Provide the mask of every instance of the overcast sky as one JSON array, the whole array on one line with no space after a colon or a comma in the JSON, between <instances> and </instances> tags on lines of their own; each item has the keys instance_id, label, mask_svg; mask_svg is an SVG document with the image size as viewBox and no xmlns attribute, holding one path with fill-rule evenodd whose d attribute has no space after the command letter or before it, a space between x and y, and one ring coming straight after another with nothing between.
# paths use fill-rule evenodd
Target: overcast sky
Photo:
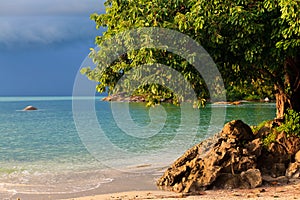
<instances>
[{"instance_id":1,"label":"overcast sky","mask_svg":"<svg viewBox=\"0 0 300 200\"><path fill-rule=\"evenodd\" d=\"M96 35L100 35L101 31L95 29L95 23L89 19L90 14L104 12L103 0L0 0L0 96L6 96L71 95L75 76L82 62L89 52L89 48L94 47L94 39Z\"/></svg>"}]
</instances>

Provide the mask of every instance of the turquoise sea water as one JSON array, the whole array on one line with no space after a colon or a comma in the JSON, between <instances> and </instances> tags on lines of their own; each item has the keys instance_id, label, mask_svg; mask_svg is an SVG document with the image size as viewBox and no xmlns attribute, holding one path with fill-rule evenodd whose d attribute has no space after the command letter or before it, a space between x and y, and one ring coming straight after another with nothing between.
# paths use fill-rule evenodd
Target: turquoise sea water
<instances>
[{"instance_id":1,"label":"turquoise sea water","mask_svg":"<svg viewBox=\"0 0 300 200\"><path fill-rule=\"evenodd\" d=\"M0 184L0 196L2 191L8 191L12 193L23 192L74 192L86 190L97 187L103 183L111 181L109 175L101 173L93 173L112 168L127 171L134 171L139 166L162 167L170 164L175 159L182 154L184 150L219 131L224 123L234 119L240 119L253 126L264 120L275 118L275 104L269 103L248 103L237 106L221 105L209 105L205 108L199 110L182 108L170 105L165 105L155 108L147 108L141 103L116 103L112 105L108 102L100 101L100 97L95 98L94 103L95 116L91 115L84 110L77 109L74 118L74 103L72 106L72 97L0 97ZM36 111L22 111L29 104L40 109ZM13 184L26 184L37 185L30 189L17 186ZM80 185L74 185L77 179L81 178ZM79 102L86 103L86 98L80 98ZM217 118L221 118L215 121L222 124L210 124ZM97 120L97 124L92 120L94 116ZM199 116L199 120L195 125L195 119ZM225 113L224 120L221 116ZM100 126L99 130L94 128ZM186 106L191 108L191 104Z\"/></svg>"}]
</instances>

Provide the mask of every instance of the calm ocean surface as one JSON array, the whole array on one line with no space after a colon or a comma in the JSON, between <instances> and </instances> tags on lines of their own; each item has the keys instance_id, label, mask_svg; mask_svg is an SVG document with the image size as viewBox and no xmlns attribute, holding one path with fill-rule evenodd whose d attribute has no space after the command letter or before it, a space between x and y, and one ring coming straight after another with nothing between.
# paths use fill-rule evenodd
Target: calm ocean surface
<instances>
[{"instance_id":1,"label":"calm ocean surface","mask_svg":"<svg viewBox=\"0 0 300 200\"><path fill-rule=\"evenodd\" d=\"M102 135L93 129L94 125L90 115L83 110L76 111L82 123L75 123L72 110L72 97L0 97L0 194L6 192L16 193L21 192L25 193L38 192L42 193L61 192L75 192L87 190L97 187L103 183L111 181L110 175L93 172L110 169L133 170L142 166L148 166L152 168L166 166L183 153L182 147L186 149L219 131L220 127L210 123L212 111L217 113L221 110L226 112L224 123L234 119L240 119L251 125L255 125L261 122L275 117L275 103L255 103L243 104L238 106L210 105L203 109L198 110L192 109L183 115L181 108L170 105L164 105L158 108L147 108L141 103L131 103L127 108L125 103L115 103L113 113L111 103L99 101L100 97L95 98L95 114L98 122L97 126L101 127ZM181 123L181 116L195 116L199 116L200 121L195 125L188 119L185 123ZM36 111L22 111L29 104L40 109ZM18 186L15 184L29 184L37 186L29 188ZM130 118L124 114L123 110L129 109ZM81 185L73 185L79 177L81 181ZM191 139L176 139L177 135ZM149 110L152 115L152 124L148 126L151 121ZM190 131L195 132L195 135L190 136ZM172 148L164 148L171 144ZM86 101L82 97L83 104ZM160 148L165 150L160 152Z\"/></svg>"}]
</instances>

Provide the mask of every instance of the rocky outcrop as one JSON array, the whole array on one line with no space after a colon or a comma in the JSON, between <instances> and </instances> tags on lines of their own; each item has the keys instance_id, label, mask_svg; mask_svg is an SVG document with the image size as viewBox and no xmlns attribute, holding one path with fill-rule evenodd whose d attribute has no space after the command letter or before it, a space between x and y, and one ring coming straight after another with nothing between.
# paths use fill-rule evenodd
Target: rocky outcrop
<instances>
[{"instance_id":1,"label":"rocky outcrop","mask_svg":"<svg viewBox=\"0 0 300 200\"><path fill-rule=\"evenodd\" d=\"M145 98L142 96L129 96L125 93L117 93L119 94L114 94L103 98L102 100L105 101L110 101L127 102L145 102Z\"/></svg>"},{"instance_id":2,"label":"rocky outcrop","mask_svg":"<svg viewBox=\"0 0 300 200\"><path fill-rule=\"evenodd\" d=\"M26 111L39 110L35 107L31 106L28 106L26 107L22 110Z\"/></svg>"},{"instance_id":3,"label":"rocky outcrop","mask_svg":"<svg viewBox=\"0 0 300 200\"><path fill-rule=\"evenodd\" d=\"M242 103L242 101L224 101L220 102L215 102L212 104L220 104L223 105L221 104L228 105L241 105Z\"/></svg>"},{"instance_id":4,"label":"rocky outcrop","mask_svg":"<svg viewBox=\"0 0 300 200\"><path fill-rule=\"evenodd\" d=\"M158 181L158 186L164 189L180 192L194 192L212 187L232 188L241 187L247 188L256 187L261 184L262 180L259 170L257 171L256 159L261 153L262 146L260 140L254 140L254 136L250 127L239 120L235 120L226 124L220 134L216 135L214 140L209 140L209 148L207 148L206 141L195 146L189 150L170 167Z\"/></svg>"},{"instance_id":5,"label":"rocky outcrop","mask_svg":"<svg viewBox=\"0 0 300 200\"><path fill-rule=\"evenodd\" d=\"M102 98L102 101L109 101L126 102L146 102L145 96L140 95L130 96L126 94L128 93L117 93L119 94L115 94ZM171 103L172 101L172 99L160 99L160 102L166 102Z\"/></svg>"},{"instance_id":6,"label":"rocky outcrop","mask_svg":"<svg viewBox=\"0 0 300 200\"><path fill-rule=\"evenodd\" d=\"M300 138L287 137L285 133L278 133L274 142L268 147L262 144L262 139L265 134L266 128L258 134L254 135L250 127L240 120L235 120L226 124L221 132L213 137L202 142L189 149L185 154L174 162L157 182L157 185L162 189L178 192L189 193L196 193L202 190L216 188L256 188L264 183L286 174L286 177L282 180L286 181L287 177L299 177L300 171L300 152L295 153L300 150Z\"/></svg>"}]
</instances>

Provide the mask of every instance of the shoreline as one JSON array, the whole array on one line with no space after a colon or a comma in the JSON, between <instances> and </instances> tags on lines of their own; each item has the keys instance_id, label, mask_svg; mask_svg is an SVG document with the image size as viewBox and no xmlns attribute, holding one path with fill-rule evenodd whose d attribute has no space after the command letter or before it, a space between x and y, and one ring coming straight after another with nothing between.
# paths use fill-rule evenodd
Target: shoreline
<instances>
[{"instance_id":1,"label":"shoreline","mask_svg":"<svg viewBox=\"0 0 300 200\"><path fill-rule=\"evenodd\" d=\"M112 181L105 183L99 184L98 187L83 191L75 192L70 191L62 192L57 193L57 192L46 193L46 192L41 193L33 191L29 193L24 192L20 192L7 197L7 199L33 200L50 199L48 200L65 199L71 199L89 196L102 195L113 193L125 192L130 191L159 191L155 183L158 178L163 174L157 170L150 169L152 170L147 171L133 172L131 173L112 170L110 171L106 171L101 175L112 177ZM0 184L4 185L6 183L0 183ZM74 182L74 185L79 184ZM26 186L30 188L30 185ZM75 181L80 181L79 179Z\"/></svg>"},{"instance_id":2,"label":"shoreline","mask_svg":"<svg viewBox=\"0 0 300 200\"><path fill-rule=\"evenodd\" d=\"M116 200L147 199L162 199L166 200L168 199L172 200L179 199L231 199L265 199L300 199L300 179L293 179L289 184L284 184L279 182L274 185L265 185L252 189L213 189L200 192L197 195L177 193L173 192L160 190L156 185L156 181L161 175L156 171L139 174L125 173L114 174L116 175L115 179L111 182L100 185L99 187L91 190L74 193L56 194L24 194L20 193L12 196L6 199L35 200L59 200L57 199L66 200Z\"/></svg>"},{"instance_id":3,"label":"shoreline","mask_svg":"<svg viewBox=\"0 0 300 200\"><path fill-rule=\"evenodd\" d=\"M227 200L260 199L268 200L275 199L300 199L300 190L299 192L300 184L300 179L294 181L294 183L290 183L285 185L271 186L262 186L257 188L251 189L236 189L228 190L224 189L210 190L203 191L196 195L187 195L180 193L165 191L157 189L158 190L143 190L141 191L137 190L133 190L122 192L103 194L86 196L75 198L69 198L63 200L102 200L106 199L109 200L116 199L120 200L143 199L162 199L166 200L185 199L222 199Z\"/></svg>"}]
</instances>

